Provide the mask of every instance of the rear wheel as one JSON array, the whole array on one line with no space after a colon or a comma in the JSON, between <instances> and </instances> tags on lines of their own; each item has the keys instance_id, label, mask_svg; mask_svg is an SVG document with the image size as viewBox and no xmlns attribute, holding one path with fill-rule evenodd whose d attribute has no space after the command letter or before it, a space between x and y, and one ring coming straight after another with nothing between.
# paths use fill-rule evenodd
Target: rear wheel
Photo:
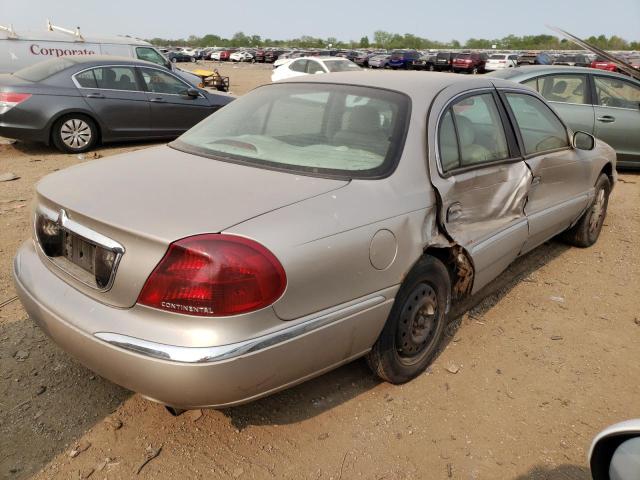
<instances>
[{"instance_id":1,"label":"rear wheel","mask_svg":"<svg viewBox=\"0 0 640 480\"><path fill-rule=\"evenodd\" d=\"M479 71L478 67L473 67L471 71L472 75L473 73L474 75L479 73Z\"/></svg>"},{"instance_id":2,"label":"rear wheel","mask_svg":"<svg viewBox=\"0 0 640 480\"><path fill-rule=\"evenodd\" d=\"M432 256L423 256L407 276L397 295L389 317L382 332L367 357L368 364L374 373L385 381L396 384L407 382L424 371L438 353L445 331L451 287L448 270L442 262Z\"/></svg>"},{"instance_id":3,"label":"rear wheel","mask_svg":"<svg viewBox=\"0 0 640 480\"><path fill-rule=\"evenodd\" d=\"M595 186L595 197L589 208L575 225L561 235L562 239L572 245L583 248L589 247L596 243L602 228L606 215L611 188L611 184L607 175L603 173L599 177Z\"/></svg>"},{"instance_id":4,"label":"rear wheel","mask_svg":"<svg viewBox=\"0 0 640 480\"><path fill-rule=\"evenodd\" d=\"M98 140L98 131L95 122L87 116L80 114L70 114L62 117L56 121L52 129L52 140L55 146L61 151L71 153L80 153L85 152L94 147Z\"/></svg>"}]
</instances>

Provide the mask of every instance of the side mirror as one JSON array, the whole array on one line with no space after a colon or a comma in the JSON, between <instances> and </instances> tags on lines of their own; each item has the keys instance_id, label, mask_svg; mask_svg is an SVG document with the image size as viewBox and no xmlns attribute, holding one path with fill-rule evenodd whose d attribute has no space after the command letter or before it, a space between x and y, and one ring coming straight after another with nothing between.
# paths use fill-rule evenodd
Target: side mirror
<instances>
[{"instance_id":1,"label":"side mirror","mask_svg":"<svg viewBox=\"0 0 640 480\"><path fill-rule=\"evenodd\" d=\"M572 144L574 148L582 150L593 150L595 146L595 137L587 132L578 131L573 134Z\"/></svg>"},{"instance_id":2,"label":"side mirror","mask_svg":"<svg viewBox=\"0 0 640 480\"><path fill-rule=\"evenodd\" d=\"M198 89L194 88L189 88L186 93L187 96L194 98L196 98L200 96L200 92Z\"/></svg>"},{"instance_id":3,"label":"side mirror","mask_svg":"<svg viewBox=\"0 0 640 480\"><path fill-rule=\"evenodd\" d=\"M617 423L607 428L596 436L590 449L589 460L593 480L631 480L640 478L640 419Z\"/></svg>"}]
</instances>

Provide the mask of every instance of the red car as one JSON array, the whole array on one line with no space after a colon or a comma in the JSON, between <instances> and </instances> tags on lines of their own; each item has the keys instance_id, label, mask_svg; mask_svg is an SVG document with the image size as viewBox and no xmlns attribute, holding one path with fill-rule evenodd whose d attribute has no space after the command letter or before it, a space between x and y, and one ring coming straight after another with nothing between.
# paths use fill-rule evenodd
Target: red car
<instances>
[{"instance_id":1,"label":"red car","mask_svg":"<svg viewBox=\"0 0 640 480\"><path fill-rule=\"evenodd\" d=\"M463 53L454 58L452 64L452 68L453 72L461 72L463 71L474 74L480 73L484 73L485 69L486 61L488 58L488 54L474 52L472 53Z\"/></svg>"},{"instance_id":2,"label":"red car","mask_svg":"<svg viewBox=\"0 0 640 480\"><path fill-rule=\"evenodd\" d=\"M599 69L608 71L617 72L618 68L616 64L612 62L601 57L599 57L591 62L591 68Z\"/></svg>"},{"instance_id":3,"label":"red car","mask_svg":"<svg viewBox=\"0 0 640 480\"><path fill-rule=\"evenodd\" d=\"M238 50L239 49L232 48L234 49L228 49L221 51L220 56L220 60L223 61L228 61L230 57L230 55Z\"/></svg>"}]
</instances>

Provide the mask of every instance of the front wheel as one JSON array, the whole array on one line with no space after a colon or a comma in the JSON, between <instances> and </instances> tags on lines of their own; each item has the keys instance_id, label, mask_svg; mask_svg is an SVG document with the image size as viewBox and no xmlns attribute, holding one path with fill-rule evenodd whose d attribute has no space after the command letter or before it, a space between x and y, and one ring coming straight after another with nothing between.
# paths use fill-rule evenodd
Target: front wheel
<instances>
[{"instance_id":1,"label":"front wheel","mask_svg":"<svg viewBox=\"0 0 640 480\"><path fill-rule=\"evenodd\" d=\"M475 75L479 73L479 69L476 67L474 67L471 71L471 73Z\"/></svg>"},{"instance_id":2,"label":"front wheel","mask_svg":"<svg viewBox=\"0 0 640 480\"><path fill-rule=\"evenodd\" d=\"M606 215L608 205L608 201L611 190L611 183L607 175L603 173L599 177L595 186L595 197L589 208L575 225L561 235L561 238L571 245L583 248L589 247L596 243L602 228Z\"/></svg>"},{"instance_id":3,"label":"front wheel","mask_svg":"<svg viewBox=\"0 0 640 480\"><path fill-rule=\"evenodd\" d=\"M61 151L71 153L81 153L89 150L98 142L98 131L95 122L90 118L81 114L73 114L64 116L56 121L52 129L52 140L55 146Z\"/></svg>"},{"instance_id":4,"label":"front wheel","mask_svg":"<svg viewBox=\"0 0 640 480\"><path fill-rule=\"evenodd\" d=\"M451 298L451 283L448 270L441 261L433 257L424 255L407 276L396 297L393 307L382 332L367 357L368 364L374 373L385 381L396 384L405 383L422 373L438 353L445 334L448 309Z\"/></svg>"}]
</instances>

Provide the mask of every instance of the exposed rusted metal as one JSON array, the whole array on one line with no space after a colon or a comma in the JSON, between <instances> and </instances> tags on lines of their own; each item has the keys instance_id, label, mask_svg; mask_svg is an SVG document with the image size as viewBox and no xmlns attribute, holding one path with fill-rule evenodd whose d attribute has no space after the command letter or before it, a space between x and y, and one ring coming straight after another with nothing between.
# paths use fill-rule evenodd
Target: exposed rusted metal
<instances>
[{"instance_id":1,"label":"exposed rusted metal","mask_svg":"<svg viewBox=\"0 0 640 480\"><path fill-rule=\"evenodd\" d=\"M469 258L463 248L459 245L455 245L452 250L454 257L456 273L456 280L452 287L452 294L455 299L458 299L465 296L471 292L473 284L474 274L474 269Z\"/></svg>"}]
</instances>

